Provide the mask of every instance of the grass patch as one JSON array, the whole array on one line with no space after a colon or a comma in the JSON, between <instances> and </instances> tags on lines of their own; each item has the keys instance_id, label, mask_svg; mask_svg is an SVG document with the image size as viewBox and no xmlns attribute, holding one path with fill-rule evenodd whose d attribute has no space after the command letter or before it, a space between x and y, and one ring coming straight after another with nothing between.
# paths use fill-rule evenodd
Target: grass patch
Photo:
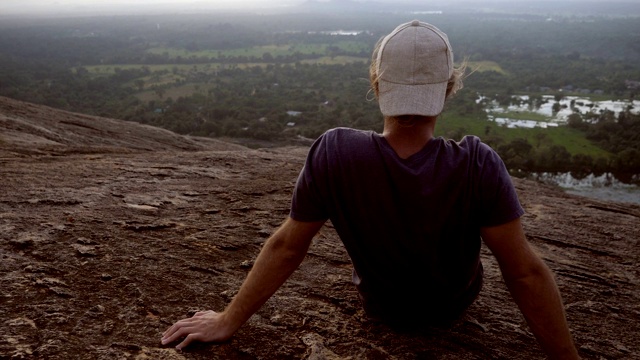
<instances>
[{"instance_id":1,"label":"grass patch","mask_svg":"<svg viewBox=\"0 0 640 360\"><path fill-rule=\"evenodd\" d=\"M470 118L454 114L443 113L438 120L436 128L436 136L451 134L465 134L479 136L481 139L498 138L502 139L503 143L508 143L517 138L524 138L535 148L540 146L557 145L564 146L571 155L582 154L588 155L595 159L602 157L609 157L611 154L591 143L580 131L564 126L545 128L508 128L487 120Z\"/></svg>"},{"instance_id":2,"label":"grass patch","mask_svg":"<svg viewBox=\"0 0 640 360\"><path fill-rule=\"evenodd\" d=\"M175 84L177 82L184 80L184 77L176 75L169 73L170 74L158 75L151 75L141 78L140 78L144 83L143 89L147 89L152 88L158 86L163 86L171 84ZM133 87L136 86L135 82L130 82L129 85Z\"/></svg>"},{"instance_id":3,"label":"grass patch","mask_svg":"<svg viewBox=\"0 0 640 360\"><path fill-rule=\"evenodd\" d=\"M116 65L97 65L85 66L84 68L88 70L90 74L95 75L111 75L115 74L117 68L122 70L141 69L144 67L148 68L151 72L172 71L174 66L183 71L187 70L193 67L193 65L186 65L182 64L178 65L167 64L159 65L151 65L129 64L120 64Z\"/></svg>"},{"instance_id":4,"label":"grass patch","mask_svg":"<svg viewBox=\"0 0 640 360\"><path fill-rule=\"evenodd\" d=\"M269 45L257 46L233 49L189 51L184 49L180 49L167 47L154 47L147 50L148 53L160 55L165 55L172 59L179 57L185 58L196 57L206 57L214 59L222 57L238 57L242 56L262 58L267 53L273 57L282 56L289 56L296 53L307 54L316 54L321 55L328 54L330 46L351 53L359 53L363 51L368 52L371 50L369 45L362 42L345 40L330 44L301 44Z\"/></svg>"},{"instance_id":5,"label":"grass patch","mask_svg":"<svg viewBox=\"0 0 640 360\"><path fill-rule=\"evenodd\" d=\"M367 58L348 56L338 56L332 57L326 56L318 59L312 59L302 60L301 63L309 64L328 65L334 65L339 64L341 65L349 63L356 63L358 62L367 64L366 63L370 60Z\"/></svg>"},{"instance_id":6,"label":"grass patch","mask_svg":"<svg viewBox=\"0 0 640 360\"><path fill-rule=\"evenodd\" d=\"M125 70L147 68L152 74L144 77L145 85L162 85L182 78L181 75L194 71L203 72L209 74L219 70L235 68L244 70L256 67L267 68L272 63L260 62L229 64L212 62L203 64L172 64L152 65L130 64L108 65L93 65L84 67L91 75L98 76L108 76L116 73L116 69ZM302 60L301 63L310 64L327 65L344 64L360 62L366 64L369 60L369 58L342 55L332 57L328 56L324 56L317 59L312 59ZM160 76L152 73L167 73ZM159 76L162 80L157 80Z\"/></svg>"},{"instance_id":7,"label":"grass patch","mask_svg":"<svg viewBox=\"0 0 640 360\"><path fill-rule=\"evenodd\" d=\"M174 99L178 99L180 97L186 97L191 96L195 93L199 93L206 94L209 88L205 88L202 84L196 84L191 83L177 86L166 88L162 98L153 90L143 91L135 95L139 99L143 102L147 102L153 100L157 101L161 101L170 97Z\"/></svg>"},{"instance_id":8,"label":"grass patch","mask_svg":"<svg viewBox=\"0 0 640 360\"><path fill-rule=\"evenodd\" d=\"M172 64L152 65L130 64L108 65L102 65L84 66L92 75L114 75L117 67L122 70L148 68L152 73L157 72L169 72L179 74L183 74L192 71L199 71L207 73L228 68L235 68L246 69L254 67L259 67L266 68L270 63L253 63L225 64L213 62L212 63L198 64Z\"/></svg>"},{"instance_id":9,"label":"grass patch","mask_svg":"<svg viewBox=\"0 0 640 360\"><path fill-rule=\"evenodd\" d=\"M494 71L506 75L507 73L498 63L491 61L468 61L467 64L468 69L472 71L484 72L487 71Z\"/></svg>"},{"instance_id":10,"label":"grass patch","mask_svg":"<svg viewBox=\"0 0 640 360\"><path fill-rule=\"evenodd\" d=\"M462 116L445 112L439 116L436 125L436 135L441 136L452 133L459 129L463 129L463 134L474 135L482 137L485 135L487 125L488 127L497 127L494 123L481 119L476 119ZM460 140L459 138L454 140Z\"/></svg>"},{"instance_id":11,"label":"grass patch","mask_svg":"<svg viewBox=\"0 0 640 360\"><path fill-rule=\"evenodd\" d=\"M592 158L607 157L611 156L611 153L598 147L585 138L585 135L578 130L570 128L567 126L562 126L555 128L545 129L548 137L555 143L564 146L572 155L581 154L590 155ZM540 131L544 129L536 129Z\"/></svg>"},{"instance_id":12,"label":"grass patch","mask_svg":"<svg viewBox=\"0 0 640 360\"><path fill-rule=\"evenodd\" d=\"M496 117L500 117L512 119L517 120L529 120L543 122L547 122L551 121L551 118L542 114L534 112L523 111L508 111L506 112L490 112L490 114Z\"/></svg>"},{"instance_id":13,"label":"grass patch","mask_svg":"<svg viewBox=\"0 0 640 360\"><path fill-rule=\"evenodd\" d=\"M363 51L368 53L372 51L373 50L370 45L367 44L359 41L348 41L344 40L346 41L340 41L336 44L332 45L338 47L343 50L351 52L361 52Z\"/></svg>"}]
</instances>

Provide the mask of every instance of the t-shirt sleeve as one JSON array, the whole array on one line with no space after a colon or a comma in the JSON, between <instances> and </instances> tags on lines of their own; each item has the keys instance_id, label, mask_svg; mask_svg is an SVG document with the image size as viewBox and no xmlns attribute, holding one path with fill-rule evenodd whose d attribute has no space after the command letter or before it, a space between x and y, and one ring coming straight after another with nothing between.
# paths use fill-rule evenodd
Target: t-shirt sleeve
<instances>
[{"instance_id":1,"label":"t-shirt sleeve","mask_svg":"<svg viewBox=\"0 0 640 360\"><path fill-rule=\"evenodd\" d=\"M497 153L486 144L480 143L480 147L478 153L478 163L479 185L478 190L479 202L478 215L480 219L479 223L481 227L500 225L516 219L520 217L525 213L520 203L513 183L504 163Z\"/></svg>"},{"instance_id":2,"label":"t-shirt sleeve","mask_svg":"<svg viewBox=\"0 0 640 360\"><path fill-rule=\"evenodd\" d=\"M329 219L326 203L328 196L325 189L328 177L327 150L327 135L325 132L312 146L306 160L305 164L298 177L293 193L291 202L290 217L295 220L308 222L313 221L321 221Z\"/></svg>"}]
</instances>

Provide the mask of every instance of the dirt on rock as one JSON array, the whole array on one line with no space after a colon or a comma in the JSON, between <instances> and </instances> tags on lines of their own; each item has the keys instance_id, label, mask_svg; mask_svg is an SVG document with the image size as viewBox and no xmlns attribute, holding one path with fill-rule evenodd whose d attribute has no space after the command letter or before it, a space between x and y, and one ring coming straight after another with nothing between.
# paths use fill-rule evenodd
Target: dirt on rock
<instances>
[{"instance_id":1,"label":"dirt on rock","mask_svg":"<svg viewBox=\"0 0 640 360\"><path fill-rule=\"evenodd\" d=\"M0 351L0 359L532 359L545 358L504 285L497 264L485 248L482 253L486 279L480 297L452 329L427 328L419 332L397 332L366 319L351 281L351 263L330 222L316 237L300 269L230 341L220 344L198 344L180 352L159 343L161 333L175 321L202 309L222 310L238 289L265 240L288 215L291 191L309 148L293 147L254 150L216 140L186 137L135 123L87 116L0 98ZM528 238L555 274L564 299L568 320L583 359L640 359L640 206L575 197L539 183L514 179L525 213L523 221Z\"/></svg>"}]
</instances>

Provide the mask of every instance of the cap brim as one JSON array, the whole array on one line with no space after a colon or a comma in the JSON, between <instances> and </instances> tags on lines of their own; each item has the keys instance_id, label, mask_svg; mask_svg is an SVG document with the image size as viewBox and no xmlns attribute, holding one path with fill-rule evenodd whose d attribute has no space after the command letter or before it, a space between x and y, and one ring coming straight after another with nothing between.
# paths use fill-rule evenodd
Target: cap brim
<instances>
[{"instance_id":1,"label":"cap brim","mask_svg":"<svg viewBox=\"0 0 640 360\"><path fill-rule=\"evenodd\" d=\"M442 111L444 106L447 84L446 82L431 84L420 84L408 85L392 83L381 80L379 83L379 103L381 112L385 116L417 115L428 116L438 116Z\"/></svg>"}]
</instances>

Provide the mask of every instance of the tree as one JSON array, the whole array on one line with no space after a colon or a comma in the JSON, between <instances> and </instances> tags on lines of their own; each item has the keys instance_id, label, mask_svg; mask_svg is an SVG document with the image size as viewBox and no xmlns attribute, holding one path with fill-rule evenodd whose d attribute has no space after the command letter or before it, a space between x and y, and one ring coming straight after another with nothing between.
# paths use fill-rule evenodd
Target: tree
<instances>
[{"instance_id":1,"label":"tree","mask_svg":"<svg viewBox=\"0 0 640 360\"><path fill-rule=\"evenodd\" d=\"M543 171L557 172L561 171L565 171L571 167L571 155L564 146L555 144L550 146L541 148L537 150L535 158L536 169Z\"/></svg>"},{"instance_id":2,"label":"tree","mask_svg":"<svg viewBox=\"0 0 640 360\"><path fill-rule=\"evenodd\" d=\"M134 81L134 85L138 88L139 91L143 91L145 83L143 79L137 79Z\"/></svg>"},{"instance_id":3,"label":"tree","mask_svg":"<svg viewBox=\"0 0 640 360\"><path fill-rule=\"evenodd\" d=\"M576 129L584 131L588 129L588 124L583 121L582 116L578 113L574 112L568 116L568 126Z\"/></svg>"},{"instance_id":4,"label":"tree","mask_svg":"<svg viewBox=\"0 0 640 360\"><path fill-rule=\"evenodd\" d=\"M161 87L156 87L154 91L161 99L163 98L166 91L165 89Z\"/></svg>"},{"instance_id":5,"label":"tree","mask_svg":"<svg viewBox=\"0 0 640 360\"><path fill-rule=\"evenodd\" d=\"M530 171L534 164L531 158L532 145L524 138L516 138L510 142L499 146L498 148L498 152L509 170L515 170Z\"/></svg>"},{"instance_id":6,"label":"tree","mask_svg":"<svg viewBox=\"0 0 640 360\"><path fill-rule=\"evenodd\" d=\"M593 164L594 162L592 157L588 155L582 154L576 154L572 156L572 160L571 169L572 167L571 173L574 178L580 179L585 177L593 172Z\"/></svg>"},{"instance_id":7,"label":"tree","mask_svg":"<svg viewBox=\"0 0 640 360\"><path fill-rule=\"evenodd\" d=\"M271 63L275 60L270 52L264 52L262 56L262 60L267 63Z\"/></svg>"},{"instance_id":8,"label":"tree","mask_svg":"<svg viewBox=\"0 0 640 360\"><path fill-rule=\"evenodd\" d=\"M640 151L636 149L629 148L624 150L617 154L614 161L614 167L616 172L623 172L627 173L636 174L640 173Z\"/></svg>"},{"instance_id":9,"label":"tree","mask_svg":"<svg viewBox=\"0 0 640 360\"><path fill-rule=\"evenodd\" d=\"M534 138L536 142L536 148L540 148L541 146L542 145L548 142L549 142L549 138L546 132L537 132L534 136Z\"/></svg>"}]
</instances>

